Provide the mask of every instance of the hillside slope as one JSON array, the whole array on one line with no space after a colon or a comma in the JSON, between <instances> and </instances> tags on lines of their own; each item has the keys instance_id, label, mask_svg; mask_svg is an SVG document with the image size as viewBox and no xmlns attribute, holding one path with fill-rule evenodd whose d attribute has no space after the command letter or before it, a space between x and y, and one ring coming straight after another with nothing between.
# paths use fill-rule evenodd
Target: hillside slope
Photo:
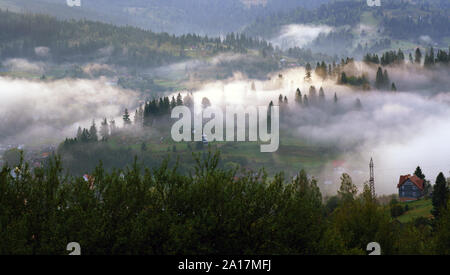
<instances>
[{"instance_id":1,"label":"hillside slope","mask_svg":"<svg viewBox=\"0 0 450 275\"><path fill-rule=\"evenodd\" d=\"M251 25L244 30L246 34L267 39L274 39L285 36L286 27L294 25L312 27L320 26L332 30L328 32L323 32L317 35L316 39L307 46L313 50L341 54L357 55L367 52L381 51L394 48L412 49L418 45L440 47L448 47L450 40L450 2L439 0L412 0L408 1L394 0L384 0L380 7L369 7L365 1L351 0L345 0L331 2L312 11L298 8L285 13L260 17ZM290 35L297 36L302 35L298 32ZM357 50L356 54L353 50Z\"/></svg>"},{"instance_id":2,"label":"hillside slope","mask_svg":"<svg viewBox=\"0 0 450 275\"><path fill-rule=\"evenodd\" d=\"M40 12L66 19L71 18L79 19L83 18L121 25L131 25L159 32L165 32L177 34L188 33L194 33L214 35L238 31L255 20L259 16L266 16L273 13L285 11L298 7L304 7L309 9L317 7L323 3L329 2L331 0L266 0L262 1L248 0L229 0L225 1L219 0L131 0L82 0L82 6L70 8L66 4L66 0L0 0L0 8L23 12Z\"/></svg>"}]
</instances>

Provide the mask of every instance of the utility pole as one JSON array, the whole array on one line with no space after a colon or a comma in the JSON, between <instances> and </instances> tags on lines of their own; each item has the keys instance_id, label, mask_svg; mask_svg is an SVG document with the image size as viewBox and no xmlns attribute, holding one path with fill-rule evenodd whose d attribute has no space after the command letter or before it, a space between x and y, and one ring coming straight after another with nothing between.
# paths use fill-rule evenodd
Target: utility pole
<instances>
[{"instance_id":1,"label":"utility pole","mask_svg":"<svg viewBox=\"0 0 450 275\"><path fill-rule=\"evenodd\" d=\"M370 170L370 176L369 185L372 197L373 198L375 198L375 192L374 175L374 168L373 159L371 158L369 166Z\"/></svg>"}]
</instances>

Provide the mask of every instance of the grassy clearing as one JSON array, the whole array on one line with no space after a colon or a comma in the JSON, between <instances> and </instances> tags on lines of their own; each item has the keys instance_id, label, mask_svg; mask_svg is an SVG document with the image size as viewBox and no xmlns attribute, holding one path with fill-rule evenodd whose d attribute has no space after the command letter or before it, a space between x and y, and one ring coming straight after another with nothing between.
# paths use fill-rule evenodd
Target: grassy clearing
<instances>
[{"instance_id":1,"label":"grassy clearing","mask_svg":"<svg viewBox=\"0 0 450 275\"><path fill-rule=\"evenodd\" d=\"M401 202L402 206L408 205L409 210L399 217L397 218L399 222L405 223L410 222L417 218L422 217L428 218L432 217L431 211L432 209L432 203L431 199L423 199L415 201L402 203Z\"/></svg>"}]
</instances>

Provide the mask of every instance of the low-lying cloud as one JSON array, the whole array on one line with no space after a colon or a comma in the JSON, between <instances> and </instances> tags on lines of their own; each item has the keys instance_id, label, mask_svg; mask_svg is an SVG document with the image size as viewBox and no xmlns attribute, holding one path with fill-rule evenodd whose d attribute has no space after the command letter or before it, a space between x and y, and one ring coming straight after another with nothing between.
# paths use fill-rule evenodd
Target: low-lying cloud
<instances>
[{"instance_id":1,"label":"low-lying cloud","mask_svg":"<svg viewBox=\"0 0 450 275\"><path fill-rule=\"evenodd\" d=\"M192 94L197 105L201 103L202 97L208 97L213 105L266 105L272 100L276 105L280 94L288 98L290 113L284 119L284 129L293 135L306 141L310 144L337 148L342 153L336 160L343 165L337 167L331 163L325 167L319 177L321 183L326 182L333 183L328 191L335 192L339 184L339 178L342 172L349 172L362 191L362 183L368 179L368 166L370 158L374 158L375 166L376 186L378 195L396 193L396 184L400 175L413 173L415 168L420 165L429 180L433 182L439 172L449 173L450 167L450 147L447 142L450 138L450 70L443 68L433 71L424 69L414 65L387 67L391 81L395 82L400 91L365 91L345 86L336 85L335 80L322 80L314 74L311 83L304 82L305 69L299 68L285 71L272 75L268 81L250 80L239 74L225 81L216 81L204 84L202 88ZM310 85L314 85L318 91L321 86L325 89L325 103L319 106L295 107L295 90L299 87L303 95L308 93ZM376 68L358 62L355 67L366 72L373 84ZM357 98L362 102L362 109L354 108ZM338 94L338 104L334 105L333 94ZM283 133L281 133L281 147L283 144Z\"/></svg>"},{"instance_id":2,"label":"low-lying cloud","mask_svg":"<svg viewBox=\"0 0 450 275\"><path fill-rule=\"evenodd\" d=\"M88 127L93 119L97 119L97 126L100 122L100 119L105 117L109 119L120 115L125 107L133 106L138 97L135 92L124 90L104 84L104 80L82 80L66 79L49 82L33 81L0 77L0 143L25 144L58 143L66 137L72 137L76 132L78 126Z\"/></svg>"},{"instance_id":3,"label":"low-lying cloud","mask_svg":"<svg viewBox=\"0 0 450 275\"><path fill-rule=\"evenodd\" d=\"M41 62L31 62L25 59L17 58L12 58L4 61L2 64L7 70L19 72L40 73L44 72L45 68L45 64Z\"/></svg>"},{"instance_id":4,"label":"low-lying cloud","mask_svg":"<svg viewBox=\"0 0 450 275\"><path fill-rule=\"evenodd\" d=\"M325 25L314 25L294 24L283 26L278 36L270 40L272 43L277 46L284 50L289 48L298 47L302 47L312 42L322 33L326 34L332 31L333 29L332 27Z\"/></svg>"}]
</instances>

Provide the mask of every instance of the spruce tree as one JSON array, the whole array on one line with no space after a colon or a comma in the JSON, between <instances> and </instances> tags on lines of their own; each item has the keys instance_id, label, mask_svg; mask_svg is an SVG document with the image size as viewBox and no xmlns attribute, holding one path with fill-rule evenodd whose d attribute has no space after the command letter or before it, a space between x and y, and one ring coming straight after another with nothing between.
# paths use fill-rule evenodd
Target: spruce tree
<instances>
[{"instance_id":1,"label":"spruce tree","mask_svg":"<svg viewBox=\"0 0 450 275\"><path fill-rule=\"evenodd\" d=\"M116 130L116 126L115 121L113 118L111 121L110 119L110 135L111 135L115 134Z\"/></svg>"},{"instance_id":2,"label":"spruce tree","mask_svg":"<svg viewBox=\"0 0 450 275\"><path fill-rule=\"evenodd\" d=\"M100 134L102 138L102 140L106 140L108 138L109 134L109 126L106 118L105 117L101 124L100 130Z\"/></svg>"},{"instance_id":3,"label":"spruce tree","mask_svg":"<svg viewBox=\"0 0 450 275\"><path fill-rule=\"evenodd\" d=\"M418 166L415 171L414 174L415 175L420 178L424 180L425 179L425 175L424 175L420 166Z\"/></svg>"},{"instance_id":4,"label":"spruce tree","mask_svg":"<svg viewBox=\"0 0 450 275\"><path fill-rule=\"evenodd\" d=\"M376 74L375 86L377 89L381 89L383 86L384 82L384 78L382 70L381 66L380 68L379 66Z\"/></svg>"},{"instance_id":5,"label":"spruce tree","mask_svg":"<svg viewBox=\"0 0 450 275\"><path fill-rule=\"evenodd\" d=\"M296 103L301 105L302 103L302 95L300 90L299 87L296 91L295 100Z\"/></svg>"},{"instance_id":6,"label":"spruce tree","mask_svg":"<svg viewBox=\"0 0 450 275\"><path fill-rule=\"evenodd\" d=\"M383 83L384 89L388 89L389 87L390 81L387 70L385 68L383 75Z\"/></svg>"},{"instance_id":7,"label":"spruce tree","mask_svg":"<svg viewBox=\"0 0 450 275\"><path fill-rule=\"evenodd\" d=\"M131 121L130 116L128 112L128 108L127 110L126 108L123 116L124 126L127 126L131 124Z\"/></svg>"},{"instance_id":8,"label":"spruce tree","mask_svg":"<svg viewBox=\"0 0 450 275\"><path fill-rule=\"evenodd\" d=\"M80 141L81 139L82 134L82 130L81 127L78 127L77 134L77 140Z\"/></svg>"},{"instance_id":9,"label":"spruce tree","mask_svg":"<svg viewBox=\"0 0 450 275\"><path fill-rule=\"evenodd\" d=\"M170 103L171 109L175 108L177 105L176 101L174 96L173 95Z\"/></svg>"},{"instance_id":10,"label":"spruce tree","mask_svg":"<svg viewBox=\"0 0 450 275\"><path fill-rule=\"evenodd\" d=\"M311 71L312 69L310 63L307 63L305 68L306 72L305 79L307 81L311 81Z\"/></svg>"},{"instance_id":11,"label":"spruce tree","mask_svg":"<svg viewBox=\"0 0 450 275\"><path fill-rule=\"evenodd\" d=\"M395 83L393 82L391 86L391 91L397 91L397 89Z\"/></svg>"},{"instance_id":12,"label":"spruce tree","mask_svg":"<svg viewBox=\"0 0 450 275\"><path fill-rule=\"evenodd\" d=\"M278 105L281 106L283 105L283 95L281 94L280 93L278 101Z\"/></svg>"},{"instance_id":13,"label":"spruce tree","mask_svg":"<svg viewBox=\"0 0 450 275\"><path fill-rule=\"evenodd\" d=\"M417 64L421 64L422 54L420 50L420 48L417 48L415 52L415 63Z\"/></svg>"},{"instance_id":14,"label":"spruce tree","mask_svg":"<svg viewBox=\"0 0 450 275\"><path fill-rule=\"evenodd\" d=\"M92 141L98 141L97 129L96 127L95 120L93 120L92 124L89 131L89 140Z\"/></svg>"},{"instance_id":15,"label":"spruce tree","mask_svg":"<svg viewBox=\"0 0 450 275\"><path fill-rule=\"evenodd\" d=\"M320 102L324 102L325 101L325 97L324 90L322 87L320 87L319 92L319 100Z\"/></svg>"},{"instance_id":16,"label":"spruce tree","mask_svg":"<svg viewBox=\"0 0 450 275\"><path fill-rule=\"evenodd\" d=\"M309 101L307 95L304 95L303 98L303 105L306 107L310 106L309 105Z\"/></svg>"},{"instance_id":17,"label":"spruce tree","mask_svg":"<svg viewBox=\"0 0 450 275\"><path fill-rule=\"evenodd\" d=\"M442 209L446 209L449 196L449 191L446 180L442 172L437 176L435 184L433 188L432 203L433 207L432 212L433 216L437 219L441 216L440 215Z\"/></svg>"},{"instance_id":18,"label":"spruce tree","mask_svg":"<svg viewBox=\"0 0 450 275\"><path fill-rule=\"evenodd\" d=\"M179 106L183 105L183 102L182 97L180 93L178 93L176 101L176 105Z\"/></svg>"}]
</instances>

